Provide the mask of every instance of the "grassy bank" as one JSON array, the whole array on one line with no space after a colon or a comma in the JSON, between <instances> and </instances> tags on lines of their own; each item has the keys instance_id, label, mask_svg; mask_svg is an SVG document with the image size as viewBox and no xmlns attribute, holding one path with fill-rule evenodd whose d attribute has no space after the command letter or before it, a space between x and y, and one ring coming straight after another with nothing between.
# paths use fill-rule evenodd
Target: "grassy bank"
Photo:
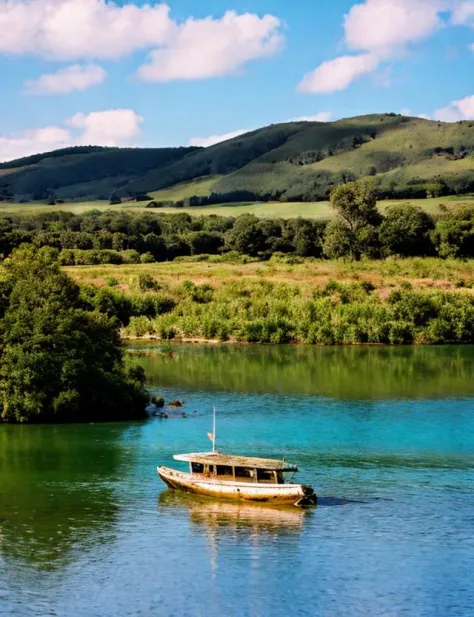
<instances>
[{"instance_id":1,"label":"grassy bank","mask_svg":"<svg viewBox=\"0 0 474 617\"><path fill-rule=\"evenodd\" d=\"M66 270L79 282L101 288L94 301L99 309L124 315L124 336L133 338L148 337L167 339L273 343L338 344L409 344L474 343L474 261L427 259L372 261L355 264L332 261L303 260L299 263L281 263L274 259L264 263L216 263L180 262L134 266L73 267Z\"/></svg>"}]
</instances>

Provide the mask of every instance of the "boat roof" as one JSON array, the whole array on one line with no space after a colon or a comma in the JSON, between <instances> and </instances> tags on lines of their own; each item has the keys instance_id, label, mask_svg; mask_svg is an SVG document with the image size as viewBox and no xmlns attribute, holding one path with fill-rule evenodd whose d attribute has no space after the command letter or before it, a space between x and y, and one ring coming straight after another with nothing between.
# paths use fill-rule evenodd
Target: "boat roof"
<instances>
[{"instance_id":1,"label":"boat roof","mask_svg":"<svg viewBox=\"0 0 474 617\"><path fill-rule=\"evenodd\" d=\"M193 463L220 465L234 467L255 468L267 470L292 471L298 471L297 466L288 463L283 460L269 459L229 455L222 454L218 452L212 452L208 453L195 453L174 455L174 460Z\"/></svg>"}]
</instances>

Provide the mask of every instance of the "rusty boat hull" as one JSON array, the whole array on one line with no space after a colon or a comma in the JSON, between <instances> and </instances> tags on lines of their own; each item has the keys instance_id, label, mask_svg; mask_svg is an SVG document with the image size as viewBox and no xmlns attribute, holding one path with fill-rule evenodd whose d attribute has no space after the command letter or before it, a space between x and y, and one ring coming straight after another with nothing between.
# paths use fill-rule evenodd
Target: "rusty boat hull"
<instances>
[{"instance_id":1,"label":"rusty boat hull","mask_svg":"<svg viewBox=\"0 0 474 617\"><path fill-rule=\"evenodd\" d=\"M163 466L157 467L157 472L162 481L170 488L200 495L222 499L244 502L264 503L269 505L282 506L292 506L303 507L317 505L317 496L312 488L303 484L277 484L254 482L244 482L223 480L213 477L182 472Z\"/></svg>"}]
</instances>

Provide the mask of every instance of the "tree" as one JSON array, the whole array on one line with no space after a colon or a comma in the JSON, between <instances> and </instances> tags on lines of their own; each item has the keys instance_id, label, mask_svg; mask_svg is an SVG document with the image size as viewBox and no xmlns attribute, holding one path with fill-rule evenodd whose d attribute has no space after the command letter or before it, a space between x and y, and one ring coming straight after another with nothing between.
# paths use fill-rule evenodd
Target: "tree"
<instances>
[{"instance_id":1,"label":"tree","mask_svg":"<svg viewBox=\"0 0 474 617\"><path fill-rule=\"evenodd\" d=\"M434 231L432 235L433 241L437 251L441 257L455 257L462 258L474 256L474 207L469 205L465 205L448 212L438 220Z\"/></svg>"},{"instance_id":2,"label":"tree","mask_svg":"<svg viewBox=\"0 0 474 617\"><path fill-rule=\"evenodd\" d=\"M144 372L139 366L126 370L116 321L101 313L88 311L84 307L79 288L58 266L56 251L47 247L35 252L32 246L24 246L4 262L6 274L0 288L0 422L72 422L111 421L144 418L148 397L144 385Z\"/></svg>"},{"instance_id":3,"label":"tree","mask_svg":"<svg viewBox=\"0 0 474 617\"><path fill-rule=\"evenodd\" d=\"M321 257L323 239L326 226L326 221L313 221L301 218L290 219L286 222L285 231L285 237L293 248L296 255L303 257Z\"/></svg>"},{"instance_id":4,"label":"tree","mask_svg":"<svg viewBox=\"0 0 474 617\"><path fill-rule=\"evenodd\" d=\"M432 218L420 208L409 204L399 204L388 208L380 228L380 238L384 253L389 255L394 254L405 256L425 256L433 254L434 248L430 238L430 232L434 229L434 224Z\"/></svg>"},{"instance_id":5,"label":"tree","mask_svg":"<svg viewBox=\"0 0 474 617\"><path fill-rule=\"evenodd\" d=\"M245 255L256 256L266 249L266 239L264 234L259 225L259 219L253 215L245 214L240 216L235 220L233 228L225 234L226 249L231 250L235 250Z\"/></svg>"},{"instance_id":6,"label":"tree","mask_svg":"<svg viewBox=\"0 0 474 617\"><path fill-rule=\"evenodd\" d=\"M191 255L210 254L218 254L219 251L223 244L223 238L222 234L204 231L194 231L189 233L184 237L191 251Z\"/></svg>"},{"instance_id":7,"label":"tree","mask_svg":"<svg viewBox=\"0 0 474 617\"><path fill-rule=\"evenodd\" d=\"M377 209L376 195L372 184L368 182L349 182L334 189L331 194L331 203L337 214L337 220L328 226L324 247L324 252L328 257L343 256L348 256L356 260L360 260L361 256L375 257L379 251L378 230L381 220L381 216Z\"/></svg>"}]
</instances>

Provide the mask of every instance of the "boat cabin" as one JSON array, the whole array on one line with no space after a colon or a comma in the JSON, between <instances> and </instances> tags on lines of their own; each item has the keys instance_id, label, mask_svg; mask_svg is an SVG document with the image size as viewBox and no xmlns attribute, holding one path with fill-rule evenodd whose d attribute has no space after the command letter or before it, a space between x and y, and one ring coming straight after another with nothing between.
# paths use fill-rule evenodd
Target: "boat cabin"
<instances>
[{"instance_id":1,"label":"boat cabin","mask_svg":"<svg viewBox=\"0 0 474 617\"><path fill-rule=\"evenodd\" d=\"M280 460L255 458L238 456L225 455L217 453L202 453L175 455L175 460L189 463L190 473L197 476L218 479L224 481L247 482L252 483L285 484L285 480L288 480L288 474L292 475L298 470L296 466Z\"/></svg>"}]
</instances>

